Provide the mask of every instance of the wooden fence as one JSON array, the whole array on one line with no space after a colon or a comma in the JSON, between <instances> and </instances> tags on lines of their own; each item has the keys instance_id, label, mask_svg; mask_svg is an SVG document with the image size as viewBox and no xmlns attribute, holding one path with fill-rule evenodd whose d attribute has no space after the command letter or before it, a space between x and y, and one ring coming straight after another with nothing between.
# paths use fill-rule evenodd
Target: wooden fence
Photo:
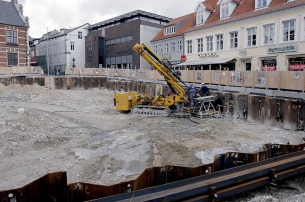
<instances>
[{"instance_id":1,"label":"wooden fence","mask_svg":"<svg viewBox=\"0 0 305 202\"><path fill-rule=\"evenodd\" d=\"M41 67L37 66L17 66L15 67L0 67L0 75L41 75L42 70Z\"/></svg>"},{"instance_id":2,"label":"wooden fence","mask_svg":"<svg viewBox=\"0 0 305 202\"><path fill-rule=\"evenodd\" d=\"M209 84L225 86L248 87L256 88L273 89L280 89L295 90L304 92L305 84L305 71L230 71L208 70L180 70L181 74L181 78L184 82L205 83ZM122 77L133 78L137 79L158 80L165 80L157 71L153 70L135 70L127 69L85 68L66 68L66 76L99 76Z\"/></svg>"}]
</instances>

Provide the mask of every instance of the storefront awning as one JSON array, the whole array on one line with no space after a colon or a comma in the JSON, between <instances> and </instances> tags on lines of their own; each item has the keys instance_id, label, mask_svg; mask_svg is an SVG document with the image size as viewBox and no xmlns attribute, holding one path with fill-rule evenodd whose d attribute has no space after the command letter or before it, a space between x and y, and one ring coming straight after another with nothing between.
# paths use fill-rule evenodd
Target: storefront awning
<instances>
[{"instance_id":1,"label":"storefront awning","mask_svg":"<svg viewBox=\"0 0 305 202\"><path fill-rule=\"evenodd\" d=\"M278 56L274 54L270 54L268 55L258 55L258 58L264 58L274 57Z\"/></svg>"},{"instance_id":2,"label":"storefront awning","mask_svg":"<svg viewBox=\"0 0 305 202\"><path fill-rule=\"evenodd\" d=\"M203 60L201 60L188 62L184 62L177 65L175 66L185 66L198 65L202 65L217 64L222 64L232 60L236 58L225 58L221 59L217 59Z\"/></svg>"},{"instance_id":3,"label":"storefront awning","mask_svg":"<svg viewBox=\"0 0 305 202\"><path fill-rule=\"evenodd\" d=\"M292 56L301 55L305 55L305 52L293 52L295 53L290 53L284 54L287 56Z\"/></svg>"}]
</instances>

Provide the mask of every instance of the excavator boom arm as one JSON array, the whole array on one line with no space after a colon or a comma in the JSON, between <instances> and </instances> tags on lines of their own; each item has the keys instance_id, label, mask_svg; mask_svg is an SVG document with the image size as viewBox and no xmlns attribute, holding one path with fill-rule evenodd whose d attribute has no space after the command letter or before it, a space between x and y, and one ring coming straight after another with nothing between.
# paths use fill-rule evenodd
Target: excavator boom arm
<instances>
[{"instance_id":1,"label":"excavator boom arm","mask_svg":"<svg viewBox=\"0 0 305 202\"><path fill-rule=\"evenodd\" d=\"M168 84L172 89L176 90L178 95L183 96L187 95L187 91L178 83L180 82L184 84L186 87L186 85L174 71L168 65L163 62L161 58L160 58L156 55L144 44L136 44L133 49L137 52L149 63L162 75L163 75Z\"/></svg>"}]
</instances>

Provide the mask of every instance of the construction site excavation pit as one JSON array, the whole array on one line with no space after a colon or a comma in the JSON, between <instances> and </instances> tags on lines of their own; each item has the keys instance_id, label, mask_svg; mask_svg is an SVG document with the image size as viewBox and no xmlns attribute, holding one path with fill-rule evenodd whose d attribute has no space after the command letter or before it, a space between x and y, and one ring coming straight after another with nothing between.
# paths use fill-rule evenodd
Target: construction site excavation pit
<instances>
[{"instance_id":1,"label":"construction site excavation pit","mask_svg":"<svg viewBox=\"0 0 305 202\"><path fill-rule=\"evenodd\" d=\"M6 86L0 83L0 190L8 190L21 187L49 173L61 171L66 171L68 183L81 182L104 185L111 185L135 179L147 168L169 165L177 166L194 167L204 164L212 163L215 155L231 151L242 152L257 152L263 150L263 144L269 143L278 144L300 144L305 135L303 131L294 131L284 130L279 126L271 127L241 119L228 122L209 118L201 119L193 119L177 118L173 116L166 117L146 116L118 112L113 105L114 92L105 88L82 90L53 90L39 85L23 86L15 84ZM303 195L299 191L293 195L298 195L300 200ZM284 197L289 198L290 191ZM274 201L279 199L273 197Z\"/></svg>"}]
</instances>

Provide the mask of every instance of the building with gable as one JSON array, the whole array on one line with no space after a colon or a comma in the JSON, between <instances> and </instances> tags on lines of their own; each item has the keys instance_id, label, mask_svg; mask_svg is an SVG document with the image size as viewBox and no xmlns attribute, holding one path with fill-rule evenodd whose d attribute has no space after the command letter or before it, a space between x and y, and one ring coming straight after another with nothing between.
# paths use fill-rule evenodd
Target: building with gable
<instances>
[{"instance_id":1,"label":"building with gable","mask_svg":"<svg viewBox=\"0 0 305 202\"><path fill-rule=\"evenodd\" d=\"M151 65L144 60L138 53L133 50L133 46L137 43L144 43L151 47L150 41L166 24L173 19L141 10L136 10L98 23L89 26L89 32L86 38L86 68L94 68L103 67L121 69L129 69L133 68L152 69Z\"/></svg>"},{"instance_id":2,"label":"building with gable","mask_svg":"<svg viewBox=\"0 0 305 202\"><path fill-rule=\"evenodd\" d=\"M185 60L184 51L184 32L192 25L194 20L195 20L196 14L193 13L171 20L151 41L153 52L163 59L165 59L169 61L172 65L175 65L180 63Z\"/></svg>"},{"instance_id":3,"label":"building with gable","mask_svg":"<svg viewBox=\"0 0 305 202\"><path fill-rule=\"evenodd\" d=\"M65 73L65 69L70 67L85 68L85 38L88 33L88 29L86 28L90 25L87 23L80 26L74 28L68 29L60 29L60 31L56 30L51 31L43 35L38 44L36 44L36 58L37 66L41 66L45 74L57 75Z\"/></svg>"},{"instance_id":4,"label":"building with gable","mask_svg":"<svg viewBox=\"0 0 305 202\"><path fill-rule=\"evenodd\" d=\"M190 68L208 70L243 70L245 71L266 70L270 71L279 70L285 71L290 70L303 70L305 66L305 0L207 0L199 2L195 9L196 17L196 21L194 25L184 32L184 37L186 61L178 65Z\"/></svg>"},{"instance_id":5,"label":"building with gable","mask_svg":"<svg viewBox=\"0 0 305 202\"><path fill-rule=\"evenodd\" d=\"M29 19L23 15L23 6L18 4L18 0L11 0L11 2L0 0L0 67L23 66L29 66L29 46L28 37Z\"/></svg>"}]
</instances>

